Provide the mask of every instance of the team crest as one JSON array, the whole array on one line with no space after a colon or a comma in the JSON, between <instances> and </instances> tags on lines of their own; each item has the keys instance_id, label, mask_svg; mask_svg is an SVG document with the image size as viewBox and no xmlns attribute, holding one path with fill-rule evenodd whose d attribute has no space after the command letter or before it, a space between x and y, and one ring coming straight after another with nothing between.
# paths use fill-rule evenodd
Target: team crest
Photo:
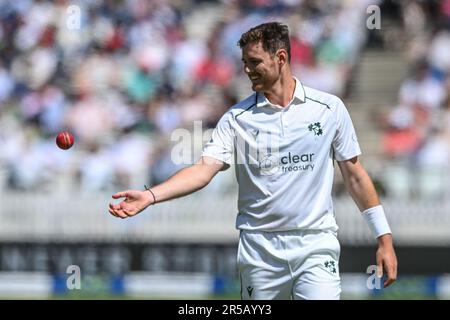
<instances>
[{"instance_id":1,"label":"team crest","mask_svg":"<svg viewBox=\"0 0 450 320\"><path fill-rule=\"evenodd\" d=\"M315 122L317 123L311 124L308 127L309 131L314 132L315 135L318 136L322 135L323 134L323 130L320 122Z\"/></svg>"}]
</instances>

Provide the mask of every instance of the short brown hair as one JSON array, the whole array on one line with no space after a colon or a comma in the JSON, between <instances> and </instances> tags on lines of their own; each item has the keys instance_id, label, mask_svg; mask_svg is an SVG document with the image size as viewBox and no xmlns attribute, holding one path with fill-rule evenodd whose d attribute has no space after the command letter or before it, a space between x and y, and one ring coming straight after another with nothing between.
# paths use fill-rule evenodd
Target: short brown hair
<instances>
[{"instance_id":1,"label":"short brown hair","mask_svg":"<svg viewBox=\"0 0 450 320\"><path fill-rule=\"evenodd\" d=\"M290 63L291 54L290 50L290 46L289 31L287 26L278 22L271 22L265 23L252 28L243 34L238 42L241 49L248 44L253 42L257 42L261 41L264 50L270 53L272 56L275 55L276 51L282 48L286 50L288 54L288 60Z\"/></svg>"}]
</instances>

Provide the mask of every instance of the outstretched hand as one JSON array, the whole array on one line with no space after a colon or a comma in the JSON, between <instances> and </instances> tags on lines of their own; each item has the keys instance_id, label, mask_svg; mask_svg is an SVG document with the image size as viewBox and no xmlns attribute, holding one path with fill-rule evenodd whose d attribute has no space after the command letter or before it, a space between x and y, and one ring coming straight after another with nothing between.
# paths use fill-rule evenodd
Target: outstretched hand
<instances>
[{"instance_id":1,"label":"outstretched hand","mask_svg":"<svg viewBox=\"0 0 450 320\"><path fill-rule=\"evenodd\" d=\"M150 195L148 191L132 190L126 190L112 195L112 198L116 199L125 198L123 201L118 204L109 203L109 210L110 214L116 217L122 218L122 219L133 216L139 213L146 208L152 203Z\"/></svg>"}]
</instances>

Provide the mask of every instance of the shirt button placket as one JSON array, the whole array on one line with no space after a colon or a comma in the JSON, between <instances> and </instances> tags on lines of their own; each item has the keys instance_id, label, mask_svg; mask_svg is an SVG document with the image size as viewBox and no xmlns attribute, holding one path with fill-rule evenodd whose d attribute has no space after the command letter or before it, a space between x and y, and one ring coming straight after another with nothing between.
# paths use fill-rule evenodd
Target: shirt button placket
<instances>
[{"instance_id":1,"label":"shirt button placket","mask_svg":"<svg viewBox=\"0 0 450 320\"><path fill-rule=\"evenodd\" d=\"M287 131L288 126L287 115L284 110L281 113L281 122L283 137Z\"/></svg>"},{"instance_id":2,"label":"shirt button placket","mask_svg":"<svg viewBox=\"0 0 450 320\"><path fill-rule=\"evenodd\" d=\"M284 111L281 111L280 113L280 117L281 131L281 135L284 136L284 130L285 126L284 121L285 123L284 118Z\"/></svg>"}]
</instances>

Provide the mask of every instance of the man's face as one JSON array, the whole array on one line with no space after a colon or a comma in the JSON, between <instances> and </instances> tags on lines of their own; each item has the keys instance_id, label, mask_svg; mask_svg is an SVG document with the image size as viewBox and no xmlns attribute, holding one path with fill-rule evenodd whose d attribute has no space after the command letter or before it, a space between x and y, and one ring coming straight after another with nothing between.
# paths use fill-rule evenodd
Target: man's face
<instances>
[{"instance_id":1,"label":"man's face","mask_svg":"<svg viewBox=\"0 0 450 320\"><path fill-rule=\"evenodd\" d=\"M280 76L280 69L277 62L278 59L276 55L271 57L270 53L264 50L261 42L248 43L243 49L242 47L242 60L244 64L244 68L245 72L249 77L252 84L252 89L255 91L262 92L269 91Z\"/></svg>"}]
</instances>

